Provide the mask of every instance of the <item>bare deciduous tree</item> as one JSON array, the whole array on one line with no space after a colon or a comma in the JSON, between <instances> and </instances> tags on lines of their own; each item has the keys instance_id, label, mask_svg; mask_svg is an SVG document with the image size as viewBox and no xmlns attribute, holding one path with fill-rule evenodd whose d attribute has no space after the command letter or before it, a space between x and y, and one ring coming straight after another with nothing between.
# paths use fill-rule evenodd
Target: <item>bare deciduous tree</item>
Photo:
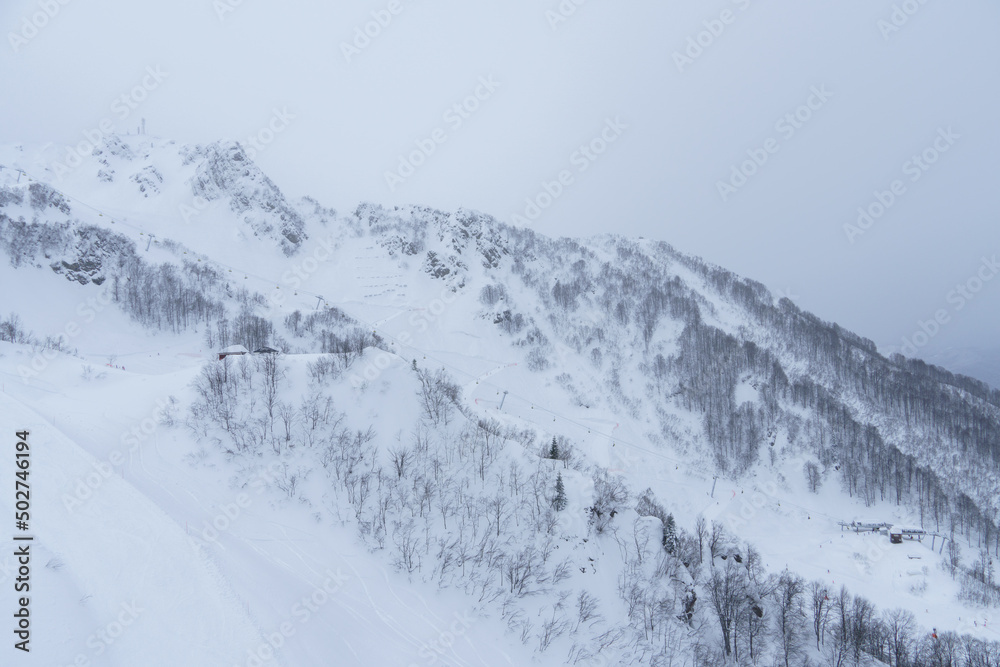
<instances>
[{"instance_id":1,"label":"bare deciduous tree","mask_svg":"<svg viewBox=\"0 0 1000 667\"><path fill-rule=\"evenodd\" d=\"M408 465L411 459L411 452L409 448L400 446L390 450L389 453L397 479L401 479L405 477L408 469Z\"/></svg>"},{"instance_id":2,"label":"bare deciduous tree","mask_svg":"<svg viewBox=\"0 0 1000 667\"><path fill-rule=\"evenodd\" d=\"M444 369L440 369L433 373L421 368L417 372L421 385L419 396L424 416L436 425L443 423L447 424L458 400L461 388L449 381Z\"/></svg>"},{"instance_id":3,"label":"bare deciduous tree","mask_svg":"<svg viewBox=\"0 0 1000 667\"><path fill-rule=\"evenodd\" d=\"M810 601L813 626L816 642L816 647L819 651L821 643L825 643L825 635L830 609L828 592L824 583L820 581L813 581L810 585Z\"/></svg>"},{"instance_id":4,"label":"bare deciduous tree","mask_svg":"<svg viewBox=\"0 0 1000 667\"><path fill-rule=\"evenodd\" d=\"M807 480L807 486L810 492L817 493L821 485L822 480L819 468L816 463L812 461L808 461L804 465L803 469Z\"/></svg>"},{"instance_id":5,"label":"bare deciduous tree","mask_svg":"<svg viewBox=\"0 0 1000 667\"><path fill-rule=\"evenodd\" d=\"M741 616L746 602L746 590L744 574L741 567L732 559L727 559L725 566L712 568L710 578L707 584L710 601L718 619L722 635L723 649L727 657L732 655L735 624Z\"/></svg>"},{"instance_id":6,"label":"bare deciduous tree","mask_svg":"<svg viewBox=\"0 0 1000 667\"><path fill-rule=\"evenodd\" d=\"M709 552L713 568L715 565L715 559L726 542L726 532L723 524L712 521L710 533L708 539Z\"/></svg>"},{"instance_id":7,"label":"bare deciduous tree","mask_svg":"<svg viewBox=\"0 0 1000 667\"><path fill-rule=\"evenodd\" d=\"M804 653L806 617L803 605L806 590L804 579L786 571L780 577L773 595L775 602L774 608L775 612L774 629L779 658L784 667L801 664L800 658Z\"/></svg>"},{"instance_id":8,"label":"bare deciduous tree","mask_svg":"<svg viewBox=\"0 0 1000 667\"><path fill-rule=\"evenodd\" d=\"M697 538L698 548L698 563L701 564L703 560L704 543L708 535L706 520L703 515L699 514L696 520L695 527L695 533Z\"/></svg>"},{"instance_id":9,"label":"bare deciduous tree","mask_svg":"<svg viewBox=\"0 0 1000 667\"><path fill-rule=\"evenodd\" d=\"M911 612L900 609L891 609L883 612L883 620L887 629L889 654L889 664L893 667L903 667L909 664L913 636L917 629L915 617Z\"/></svg>"}]
</instances>

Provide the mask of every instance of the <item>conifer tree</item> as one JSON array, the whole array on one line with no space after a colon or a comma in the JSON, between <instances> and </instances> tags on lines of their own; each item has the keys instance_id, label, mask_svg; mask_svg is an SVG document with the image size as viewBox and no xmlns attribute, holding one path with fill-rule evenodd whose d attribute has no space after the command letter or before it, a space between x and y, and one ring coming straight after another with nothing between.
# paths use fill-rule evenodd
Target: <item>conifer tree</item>
<instances>
[{"instance_id":1,"label":"conifer tree","mask_svg":"<svg viewBox=\"0 0 1000 667\"><path fill-rule=\"evenodd\" d=\"M556 486L556 494L553 503L554 509L557 511L562 511L567 506L567 500L563 481L560 473L557 477Z\"/></svg>"},{"instance_id":2,"label":"conifer tree","mask_svg":"<svg viewBox=\"0 0 1000 667\"><path fill-rule=\"evenodd\" d=\"M676 528L675 520L672 514L668 514L664 527L663 544L666 551L672 555L676 555L679 543Z\"/></svg>"}]
</instances>

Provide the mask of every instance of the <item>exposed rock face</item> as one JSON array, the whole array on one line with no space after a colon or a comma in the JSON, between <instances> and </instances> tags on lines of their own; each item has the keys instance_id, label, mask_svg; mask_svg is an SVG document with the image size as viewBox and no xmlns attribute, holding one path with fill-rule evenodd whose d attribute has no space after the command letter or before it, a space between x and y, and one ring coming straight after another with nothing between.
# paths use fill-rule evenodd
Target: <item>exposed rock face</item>
<instances>
[{"instance_id":1,"label":"exposed rock face","mask_svg":"<svg viewBox=\"0 0 1000 667\"><path fill-rule=\"evenodd\" d=\"M249 158L237 142L220 142L203 146L185 147L180 151L185 164L197 163L196 173L191 185L192 195L210 202L228 198L231 210L242 218L254 236L276 239L287 256L293 254L306 238L304 220L301 214L292 207L278 188Z\"/></svg>"}]
</instances>

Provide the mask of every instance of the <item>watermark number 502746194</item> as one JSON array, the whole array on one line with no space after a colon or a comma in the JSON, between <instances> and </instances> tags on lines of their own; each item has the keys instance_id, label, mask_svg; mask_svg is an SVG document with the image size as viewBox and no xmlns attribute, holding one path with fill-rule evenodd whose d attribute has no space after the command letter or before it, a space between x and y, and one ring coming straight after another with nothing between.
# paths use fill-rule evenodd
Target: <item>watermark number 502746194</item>
<instances>
[{"instance_id":1,"label":"watermark number 502746194","mask_svg":"<svg viewBox=\"0 0 1000 667\"><path fill-rule=\"evenodd\" d=\"M17 532L13 538L16 545L14 554L17 561L17 576L14 581L14 589L17 596L16 605L14 634L17 640L14 645L15 649L30 652L30 612L29 608L30 578L30 548L33 537L27 534L30 526L30 486L29 482L30 464L30 449L27 441L28 431L15 432L15 527Z\"/></svg>"}]
</instances>

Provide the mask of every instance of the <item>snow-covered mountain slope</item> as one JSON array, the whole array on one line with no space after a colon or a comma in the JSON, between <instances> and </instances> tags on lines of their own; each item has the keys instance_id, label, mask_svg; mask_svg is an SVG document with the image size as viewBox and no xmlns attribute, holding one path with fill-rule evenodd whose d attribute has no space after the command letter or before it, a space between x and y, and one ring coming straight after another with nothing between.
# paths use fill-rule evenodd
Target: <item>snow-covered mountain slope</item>
<instances>
[{"instance_id":1,"label":"snow-covered mountain slope","mask_svg":"<svg viewBox=\"0 0 1000 667\"><path fill-rule=\"evenodd\" d=\"M474 212L363 204L345 215L308 199L290 203L236 143L189 147L147 137L114 137L72 167L45 170L43 153L19 147L0 148L0 245L5 255L0 306L0 405L60 462L38 456L38 547L60 564L39 575L39 636L61 637L49 655L61 665L81 654L96 664L171 664L174 636L130 632L98 657L86 638L113 619L114 596L141 595L150 612L134 623L154 634L194 607L213 609L217 624L197 623L178 633L208 633L183 664L527 664L713 664L728 659L832 661L852 648L896 665L871 607L908 610L921 627L938 629L941 640L913 627L905 648L918 665L958 631L985 641L995 638L988 605L1000 602L989 562L999 546L1000 394L981 382L899 356L883 358L871 342L773 297L764 287L655 242L607 236L587 240L551 239ZM844 530L850 521L922 526L927 539L891 546L887 535ZM284 351L218 361L216 351L235 343ZM0 512L13 512L12 497L0 496ZM127 542L109 559L108 540ZM804 607L820 603L817 625Z\"/></svg>"}]
</instances>

